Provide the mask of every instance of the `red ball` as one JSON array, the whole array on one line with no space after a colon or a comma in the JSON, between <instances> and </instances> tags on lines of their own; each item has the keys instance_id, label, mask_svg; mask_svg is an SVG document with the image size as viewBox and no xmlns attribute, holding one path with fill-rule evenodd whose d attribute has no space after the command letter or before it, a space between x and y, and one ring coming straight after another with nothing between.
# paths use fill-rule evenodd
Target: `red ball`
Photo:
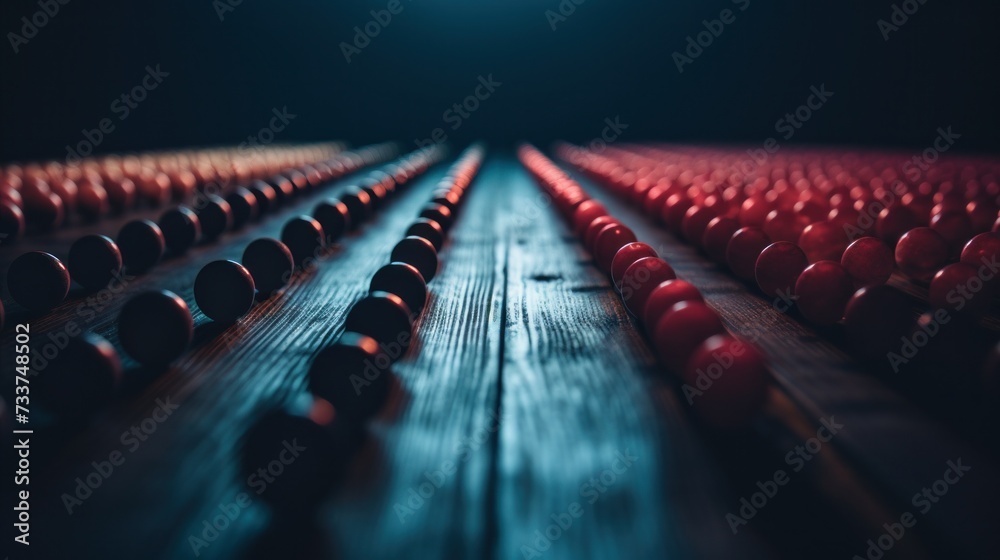
<instances>
[{"instance_id":1,"label":"red ball","mask_svg":"<svg viewBox=\"0 0 1000 560\"><path fill-rule=\"evenodd\" d=\"M870 286L884 284L889 278L894 270L895 264L893 253L885 243L875 237L862 237L849 245L841 258L841 264L853 280L856 287Z\"/></svg>"},{"instance_id":2,"label":"red ball","mask_svg":"<svg viewBox=\"0 0 1000 560\"><path fill-rule=\"evenodd\" d=\"M976 267L960 263L956 263L944 267L935 274L930 285L928 299L934 307L967 314L973 316L980 316L988 312L994 293L994 285L983 280Z\"/></svg>"},{"instance_id":3,"label":"red ball","mask_svg":"<svg viewBox=\"0 0 1000 560\"><path fill-rule=\"evenodd\" d=\"M808 265L808 261L804 252L794 243L779 241L770 245L763 250L757 260L755 267L755 278L760 289L769 297L789 297L799 276Z\"/></svg>"},{"instance_id":4,"label":"red ball","mask_svg":"<svg viewBox=\"0 0 1000 560\"><path fill-rule=\"evenodd\" d=\"M932 229L925 227L919 227L909 231L900 238L895 250L896 263L902 272L919 281L929 281L937 271L948 263L949 249L948 242Z\"/></svg>"},{"instance_id":5,"label":"red ball","mask_svg":"<svg viewBox=\"0 0 1000 560\"><path fill-rule=\"evenodd\" d=\"M988 232L977 235L967 242L961 253L960 262L975 267L996 263L998 258L1000 258L1000 234L992 232Z\"/></svg>"},{"instance_id":6,"label":"red ball","mask_svg":"<svg viewBox=\"0 0 1000 560\"><path fill-rule=\"evenodd\" d=\"M746 281L755 280L755 269L757 260L762 251L771 244L771 240L762 229L754 227L743 227L735 232L728 242L726 250L726 263L736 276Z\"/></svg>"},{"instance_id":7,"label":"red ball","mask_svg":"<svg viewBox=\"0 0 1000 560\"><path fill-rule=\"evenodd\" d=\"M845 229L839 224L827 221L820 221L809 225L804 230L798 241L798 245L805 253L808 259L812 263L824 260L839 261L849 242Z\"/></svg>"},{"instance_id":8,"label":"red ball","mask_svg":"<svg viewBox=\"0 0 1000 560\"><path fill-rule=\"evenodd\" d=\"M616 224L622 224L618 220L610 216L600 216L592 221L587 227L583 236L580 240L588 251L588 252L594 253L594 242L598 233L607 225Z\"/></svg>"},{"instance_id":9,"label":"red ball","mask_svg":"<svg viewBox=\"0 0 1000 560\"><path fill-rule=\"evenodd\" d=\"M685 213L681 223L681 230L684 237L687 241L697 246L700 246L706 229L709 222L718 215L718 210L714 208L703 206L691 206Z\"/></svg>"},{"instance_id":10,"label":"red ball","mask_svg":"<svg viewBox=\"0 0 1000 560\"><path fill-rule=\"evenodd\" d=\"M733 235L740 227L739 223L735 219L724 216L717 216L710 221L705 229L701 242L703 248L712 260L720 264L725 264L726 260L726 252L729 242Z\"/></svg>"},{"instance_id":11,"label":"red ball","mask_svg":"<svg viewBox=\"0 0 1000 560\"><path fill-rule=\"evenodd\" d=\"M657 252L650 246L644 243L638 242L633 242L622 247L615 255L612 261L611 274L616 289L620 289L621 282L626 270L635 262L640 259L646 257L658 257Z\"/></svg>"},{"instance_id":12,"label":"red ball","mask_svg":"<svg viewBox=\"0 0 1000 560\"><path fill-rule=\"evenodd\" d=\"M900 205L881 209L876 222L876 233L890 248L894 247L903 234L912 229L921 226L921 221L913 211L907 207Z\"/></svg>"},{"instance_id":13,"label":"red ball","mask_svg":"<svg viewBox=\"0 0 1000 560\"><path fill-rule=\"evenodd\" d=\"M586 229L593 220L601 216L607 215L607 211L605 207L596 201L592 200L586 200L578 205L574 212L572 221L575 235L579 238L582 239L586 231Z\"/></svg>"},{"instance_id":14,"label":"red ball","mask_svg":"<svg viewBox=\"0 0 1000 560\"><path fill-rule=\"evenodd\" d=\"M939 234L948 242L950 254L956 256L960 254L962 248L970 239L974 234L971 222L967 215L964 211L948 211L934 215L930 222L930 227Z\"/></svg>"},{"instance_id":15,"label":"red ball","mask_svg":"<svg viewBox=\"0 0 1000 560\"><path fill-rule=\"evenodd\" d=\"M806 226L809 225L809 219L805 216L797 214L790 210L772 210L768 215L764 222L763 229L770 239L777 241L785 241L793 243L797 242Z\"/></svg>"},{"instance_id":16,"label":"red ball","mask_svg":"<svg viewBox=\"0 0 1000 560\"><path fill-rule=\"evenodd\" d=\"M701 343L713 335L726 333L724 327L716 312L702 302L684 301L676 304L660 317L653 330L653 342L658 356L666 366L678 373L683 373L688 360Z\"/></svg>"},{"instance_id":17,"label":"red ball","mask_svg":"<svg viewBox=\"0 0 1000 560\"><path fill-rule=\"evenodd\" d=\"M763 226L765 219L772 209L771 203L759 196L753 196L743 201L738 215L739 221L742 226L759 227Z\"/></svg>"},{"instance_id":18,"label":"red ball","mask_svg":"<svg viewBox=\"0 0 1000 560\"><path fill-rule=\"evenodd\" d=\"M676 279L676 274L667 262L659 258L651 257L645 257L637 260L627 268L622 278L620 289L623 300L629 311L637 317L641 317L649 297L652 292L657 286L666 281Z\"/></svg>"},{"instance_id":19,"label":"red ball","mask_svg":"<svg viewBox=\"0 0 1000 560\"><path fill-rule=\"evenodd\" d=\"M676 193L669 196L665 202L661 211L661 219L668 229L677 234L681 233L681 225L685 214L692 205L692 201L684 194Z\"/></svg>"},{"instance_id":20,"label":"red ball","mask_svg":"<svg viewBox=\"0 0 1000 560\"><path fill-rule=\"evenodd\" d=\"M752 345L725 334L718 334L708 338L696 348L687 362L684 372L684 381L700 392L692 395L692 406L699 417L715 427L728 430L742 427L757 414L766 400L770 377L764 356Z\"/></svg>"},{"instance_id":21,"label":"red ball","mask_svg":"<svg viewBox=\"0 0 1000 560\"><path fill-rule=\"evenodd\" d=\"M676 304L685 301L697 301L704 302L704 298L697 288L688 282L678 279L664 281L656 286L648 297L641 317L646 328L650 329L656 325L659 318Z\"/></svg>"},{"instance_id":22,"label":"red ball","mask_svg":"<svg viewBox=\"0 0 1000 560\"><path fill-rule=\"evenodd\" d=\"M839 321L842 317L847 304L855 291L852 279L845 269L836 261L819 261L803 270L795 284L796 303L801 314L810 322L820 325L830 325Z\"/></svg>"},{"instance_id":23,"label":"red ball","mask_svg":"<svg viewBox=\"0 0 1000 560\"><path fill-rule=\"evenodd\" d=\"M628 228L619 224L609 224L600 230L600 232L595 236L593 246L593 254L599 269L609 274L611 270L611 265L615 255L623 246L636 241L635 234Z\"/></svg>"}]
</instances>

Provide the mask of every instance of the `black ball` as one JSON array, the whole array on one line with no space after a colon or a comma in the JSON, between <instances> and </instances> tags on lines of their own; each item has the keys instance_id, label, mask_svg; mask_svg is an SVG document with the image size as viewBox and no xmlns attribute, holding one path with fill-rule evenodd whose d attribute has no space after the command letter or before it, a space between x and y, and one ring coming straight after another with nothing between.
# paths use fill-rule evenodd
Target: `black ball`
<instances>
[{"instance_id":1,"label":"black ball","mask_svg":"<svg viewBox=\"0 0 1000 560\"><path fill-rule=\"evenodd\" d=\"M309 389L312 394L332 403L338 417L343 417L353 422L361 422L374 416L384 405L390 393L392 359L379 347L379 343L372 337L349 331L343 333L336 342L320 351L311 364L308 376Z\"/></svg>"},{"instance_id":2,"label":"black ball","mask_svg":"<svg viewBox=\"0 0 1000 560\"><path fill-rule=\"evenodd\" d=\"M149 220L137 220L125 224L119 232L116 242L121 251L124 265L130 272L139 273L149 270L162 258L165 250L165 238L159 227Z\"/></svg>"},{"instance_id":3,"label":"black ball","mask_svg":"<svg viewBox=\"0 0 1000 560\"><path fill-rule=\"evenodd\" d=\"M0 245L6 245L11 244L19 240L24 234L26 226L25 216L20 208L11 203L4 201L0 201L0 234L4 235L0 239Z\"/></svg>"},{"instance_id":4,"label":"black ball","mask_svg":"<svg viewBox=\"0 0 1000 560\"><path fill-rule=\"evenodd\" d=\"M39 398L53 412L64 418L84 416L110 401L121 379L121 363L117 352L106 339L93 333L84 333L69 339L64 348L40 370L37 383Z\"/></svg>"},{"instance_id":5,"label":"black ball","mask_svg":"<svg viewBox=\"0 0 1000 560\"><path fill-rule=\"evenodd\" d=\"M388 292L376 291L355 303L345 319L344 328L347 331L363 334L374 338L393 361L399 358L409 348L412 326L411 310L399 296Z\"/></svg>"},{"instance_id":6,"label":"black ball","mask_svg":"<svg viewBox=\"0 0 1000 560\"><path fill-rule=\"evenodd\" d=\"M87 235L80 238L71 245L68 257L68 266L71 277L84 288L92 291L107 287L114 277L120 273L123 263L121 251L112 239L102 235Z\"/></svg>"},{"instance_id":7,"label":"black ball","mask_svg":"<svg viewBox=\"0 0 1000 560\"><path fill-rule=\"evenodd\" d=\"M390 174L380 170L375 170L368 175L372 180L376 181L386 190L387 194L391 194L395 192L396 188L396 182Z\"/></svg>"},{"instance_id":8,"label":"black ball","mask_svg":"<svg viewBox=\"0 0 1000 560\"><path fill-rule=\"evenodd\" d=\"M7 283L11 297L21 305L32 311L41 313L51 310L62 302L68 293L70 285L70 275L65 265L57 258L51 254L39 251L32 251L19 256L10 265L7 272Z\"/></svg>"},{"instance_id":9,"label":"black ball","mask_svg":"<svg viewBox=\"0 0 1000 560\"><path fill-rule=\"evenodd\" d=\"M251 274L256 288L262 296L267 297L287 284L294 272L294 261L291 252L287 246L280 241L270 238L261 238L253 241L245 249L242 258L242 263Z\"/></svg>"},{"instance_id":10,"label":"black ball","mask_svg":"<svg viewBox=\"0 0 1000 560\"><path fill-rule=\"evenodd\" d=\"M413 313L419 314L425 305L427 297L427 288L422 276L416 268L411 265L400 262L394 262L380 268L372 278L369 288L370 292L385 291L399 296Z\"/></svg>"},{"instance_id":11,"label":"black ball","mask_svg":"<svg viewBox=\"0 0 1000 560\"><path fill-rule=\"evenodd\" d=\"M290 249L296 265L300 267L309 259L315 259L319 257L325 244L323 228L318 221L308 216L299 216L290 219L282 229L281 240Z\"/></svg>"},{"instance_id":12,"label":"black ball","mask_svg":"<svg viewBox=\"0 0 1000 560\"><path fill-rule=\"evenodd\" d=\"M425 282L430 282L436 274L438 266L437 254L432 243L423 237L407 236L396 245L392 251L390 260L410 264L417 268Z\"/></svg>"},{"instance_id":13,"label":"black ball","mask_svg":"<svg viewBox=\"0 0 1000 560\"><path fill-rule=\"evenodd\" d=\"M436 191L432 195L431 204L439 204L446 207L454 214L457 210L461 199L458 193L445 189L446 190Z\"/></svg>"},{"instance_id":14,"label":"black ball","mask_svg":"<svg viewBox=\"0 0 1000 560\"><path fill-rule=\"evenodd\" d=\"M228 194L225 198L232 211L233 219L232 229L237 230L241 228L251 221L257 218L258 201L255 195L248 190L242 187L237 187L234 191Z\"/></svg>"},{"instance_id":15,"label":"black ball","mask_svg":"<svg viewBox=\"0 0 1000 560\"><path fill-rule=\"evenodd\" d=\"M194 326L190 311L183 299L171 292L163 290L145 292L135 296L125 303L118 317L118 337L125 351L139 363L148 366L164 366L180 356L192 339Z\"/></svg>"},{"instance_id":16,"label":"black ball","mask_svg":"<svg viewBox=\"0 0 1000 560\"><path fill-rule=\"evenodd\" d=\"M441 226L444 231L448 231L453 223L454 219L454 213L446 206L440 204L432 203L424 207L420 214L420 218L426 218L434 220Z\"/></svg>"},{"instance_id":17,"label":"black ball","mask_svg":"<svg viewBox=\"0 0 1000 560\"><path fill-rule=\"evenodd\" d=\"M311 515L342 479L351 456L350 446L345 442L343 423L336 420L321 424L310 416L309 410L294 405L287 408L267 413L255 422L244 436L240 451L240 478L247 484L246 488L284 516ZM282 475L272 476L276 471L275 463L283 467ZM258 494L260 487L258 481L267 483L266 489ZM260 472L269 473L265 480ZM281 463L281 458L285 458L288 464Z\"/></svg>"},{"instance_id":18,"label":"black ball","mask_svg":"<svg viewBox=\"0 0 1000 560\"><path fill-rule=\"evenodd\" d=\"M166 211L158 220L158 224L163 234L167 250L174 254L183 254L197 243L201 234L201 223L197 213L186 207L178 207Z\"/></svg>"},{"instance_id":19,"label":"black ball","mask_svg":"<svg viewBox=\"0 0 1000 560\"><path fill-rule=\"evenodd\" d=\"M440 251L444 241L444 234L443 230L439 224L433 220L426 218L418 218L407 230L405 236L411 236L422 237L430 242L436 251Z\"/></svg>"},{"instance_id":20,"label":"black ball","mask_svg":"<svg viewBox=\"0 0 1000 560\"><path fill-rule=\"evenodd\" d=\"M230 260L219 260L208 263L199 271L194 284L194 294L197 305L206 316L221 323L232 323L247 313L252 305L255 294L255 287L253 277L243 265Z\"/></svg>"},{"instance_id":21,"label":"black ball","mask_svg":"<svg viewBox=\"0 0 1000 560\"><path fill-rule=\"evenodd\" d=\"M295 186L289 178L280 175L276 175L267 180L267 184L271 186L276 193L278 205L282 205L287 204L296 193L296 189Z\"/></svg>"},{"instance_id":22,"label":"black ball","mask_svg":"<svg viewBox=\"0 0 1000 560\"><path fill-rule=\"evenodd\" d=\"M223 199L215 195L208 195L205 204L196 212L201 223L202 235L202 239L209 242L215 240L223 233L231 228L233 223L233 216L231 206Z\"/></svg>"},{"instance_id":23,"label":"black ball","mask_svg":"<svg viewBox=\"0 0 1000 560\"><path fill-rule=\"evenodd\" d=\"M279 202L278 195L273 187L266 182L257 180L253 182L247 189L255 198L257 202L258 212L258 216L263 216L277 207Z\"/></svg>"},{"instance_id":24,"label":"black ball","mask_svg":"<svg viewBox=\"0 0 1000 560\"><path fill-rule=\"evenodd\" d=\"M380 208L388 194L384 187L376 180L369 179L363 182L360 187L365 193L369 195L372 210L374 211Z\"/></svg>"},{"instance_id":25,"label":"black ball","mask_svg":"<svg viewBox=\"0 0 1000 560\"><path fill-rule=\"evenodd\" d=\"M309 191L311 187L307 175L296 169L291 169L283 174L290 180L294 187L295 193L298 194Z\"/></svg>"},{"instance_id":26,"label":"black ball","mask_svg":"<svg viewBox=\"0 0 1000 560\"><path fill-rule=\"evenodd\" d=\"M326 243L332 243L339 239L349 229L350 223L350 216L346 205L342 202L334 198L330 198L318 204L314 210L313 217L320 223L326 238Z\"/></svg>"},{"instance_id":27,"label":"black ball","mask_svg":"<svg viewBox=\"0 0 1000 560\"><path fill-rule=\"evenodd\" d=\"M370 196L363 190L358 187L349 187L341 199L348 209L350 217L350 226L352 230L358 228L368 219L372 212L372 204Z\"/></svg>"}]
</instances>

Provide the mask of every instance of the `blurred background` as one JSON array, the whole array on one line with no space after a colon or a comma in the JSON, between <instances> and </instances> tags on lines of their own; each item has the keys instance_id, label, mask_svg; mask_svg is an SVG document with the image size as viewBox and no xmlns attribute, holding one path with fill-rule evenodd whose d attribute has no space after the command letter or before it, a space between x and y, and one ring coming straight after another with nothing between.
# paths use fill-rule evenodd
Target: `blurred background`
<instances>
[{"instance_id":1,"label":"blurred background","mask_svg":"<svg viewBox=\"0 0 1000 560\"><path fill-rule=\"evenodd\" d=\"M345 139L356 145L395 138L410 146L441 128L451 144L483 138L497 146L525 139L546 145L557 137L583 143L600 136L609 119L624 124L621 139L760 144L775 134L776 121L806 102L812 85L834 93L790 139L794 142L910 147L928 147L943 126L961 135L955 151L998 151L997 79L1000 36L995 31L998 3L966 0L783 1L779 0L390 0L357 1L169 0L86 2L79 0L6 1L3 7L1 162L64 157L107 117L115 127L95 144L94 153L241 143L268 127L276 111L295 116L273 137L275 142ZM124 115L122 96L141 84L149 66L168 74ZM464 116L445 112L477 91L479 77L499 83ZM718 34L702 35L702 51L688 46L725 11L732 11ZM690 58L679 71L676 53Z\"/></svg>"}]
</instances>

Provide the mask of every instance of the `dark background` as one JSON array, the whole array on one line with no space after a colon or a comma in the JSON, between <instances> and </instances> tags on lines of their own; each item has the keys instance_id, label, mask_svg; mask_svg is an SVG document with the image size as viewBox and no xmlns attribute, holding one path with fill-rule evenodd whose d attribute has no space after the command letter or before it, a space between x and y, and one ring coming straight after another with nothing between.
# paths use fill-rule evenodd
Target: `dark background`
<instances>
[{"instance_id":1,"label":"dark background","mask_svg":"<svg viewBox=\"0 0 1000 560\"><path fill-rule=\"evenodd\" d=\"M5 0L3 8L1 161L59 158L103 118L111 116L117 127L97 148L101 152L240 143L268 124L272 108L285 108L297 116L275 141L346 139L355 145L395 138L410 145L442 126L455 144L482 137L500 146L522 139L543 143L559 138L585 142L600 135L606 118L617 116L629 126L621 140L760 143L774 134L775 121L805 101L811 85L825 84L835 95L794 137L793 141L923 148L933 142L937 127L950 125L961 136L955 150L996 152L1000 146L996 82L1000 44L997 2L928 0L885 42L875 20L890 17L893 3L887 0L805 2L752 0L744 13L731 0L586 0L553 31L544 12L558 9L560 0L401 0L404 8L348 65L338 46L372 18L368 10L386 8L387 1L245 0L219 19L211 0L144 0L140 2L93 2L70 0L15 56L6 33L20 31L22 18L40 10L37 2ZM737 10L736 20L680 74L670 56L725 8ZM141 82L146 65L158 65L171 75L123 122L110 110L111 101ZM478 76L490 74L503 85L455 131L441 113L474 91Z\"/></svg>"}]
</instances>

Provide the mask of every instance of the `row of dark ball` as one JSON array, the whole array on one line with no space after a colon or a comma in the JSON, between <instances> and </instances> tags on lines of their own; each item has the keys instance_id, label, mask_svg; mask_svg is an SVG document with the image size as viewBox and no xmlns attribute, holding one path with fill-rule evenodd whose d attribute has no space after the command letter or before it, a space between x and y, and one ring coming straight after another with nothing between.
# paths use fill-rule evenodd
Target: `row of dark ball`
<instances>
[{"instance_id":1,"label":"row of dark ball","mask_svg":"<svg viewBox=\"0 0 1000 560\"><path fill-rule=\"evenodd\" d=\"M241 457L244 474L249 475L273 457L291 436L315 451L297 470L296 476L283 478L277 483L282 486L261 496L285 515L309 513L333 488L360 445L363 423L378 413L388 399L392 385L391 365L406 353L411 340L414 323L424 308L428 295L427 284L435 276L438 266L437 253L453 223L463 198L482 162L484 149L474 145L454 164L414 223L409 228L404 239L392 250L389 263L376 272L369 285L369 294L353 305L345 318L344 331L334 343L322 349L313 360L308 375L309 396L289 407L264 415L246 434Z\"/></svg>"},{"instance_id":2,"label":"row of dark ball","mask_svg":"<svg viewBox=\"0 0 1000 560\"><path fill-rule=\"evenodd\" d=\"M197 304L205 315L221 323L233 322L249 311L255 297L267 298L289 282L296 270L293 253L284 242L262 237L250 243L245 249L241 264L227 260L213 261L202 268L195 280L194 293ZM93 333L84 333L70 339L66 347L49 363L40 377L40 399L61 417L74 417L95 409L113 395L121 377L121 363L118 353L107 340ZM153 368L161 368L182 354L193 337L193 318L187 303L173 292L163 290L140 293L125 303L118 317L118 336L124 350L140 364ZM424 171L440 157L440 152L421 150L401 159L384 171L375 171L361 183L364 190L376 183L390 186L386 193L393 192ZM344 231L327 236L321 233L325 244L335 242ZM322 208L327 204L343 204L330 198L316 208Z\"/></svg>"}]
</instances>

